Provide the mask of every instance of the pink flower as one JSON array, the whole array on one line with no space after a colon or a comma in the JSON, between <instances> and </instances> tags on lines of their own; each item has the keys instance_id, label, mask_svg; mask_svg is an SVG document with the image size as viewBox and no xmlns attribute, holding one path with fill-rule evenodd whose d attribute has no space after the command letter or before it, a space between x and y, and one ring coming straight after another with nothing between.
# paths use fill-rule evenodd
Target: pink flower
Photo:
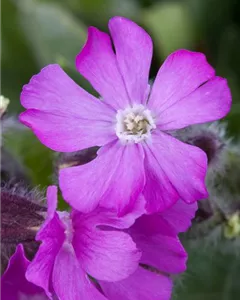
<instances>
[{"instance_id":1,"label":"pink flower","mask_svg":"<svg viewBox=\"0 0 240 300\"><path fill-rule=\"evenodd\" d=\"M207 62L204 54L182 50L176 51L168 57L161 67L151 89L148 82L149 72L152 55L152 41L149 35L135 23L122 17L114 17L108 22L112 41L108 35L93 27L89 28L88 39L84 47L77 57L76 64L78 70L92 85L101 96L100 100L89 94L73 82L58 65L48 65L24 87L21 96L21 103L28 110L20 115L20 121L30 127L43 144L56 151L71 152L97 145L101 147L96 159L85 165L67 168L60 171L60 186L65 199L76 209L83 212L90 212L99 205L117 209L120 214L127 213L142 192L146 200L146 208L149 213L162 211L180 199L188 203L207 197L207 193L204 181L206 173L207 161L205 153L195 146L184 144L170 135L169 131L183 128L191 124L208 122L224 117L229 111L231 103L231 94L225 79L215 76L214 70Z\"/></svg>"},{"instance_id":2,"label":"pink flower","mask_svg":"<svg viewBox=\"0 0 240 300\"><path fill-rule=\"evenodd\" d=\"M57 198L57 188L54 186L50 186L47 191L48 207L48 217L35 238L42 241L39 249L33 260L29 266L26 273L26 278L34 284L44 289L46 293L50 298L53 291L59 299L65 300L90 299L105 299L105 297L101 294L87 275L88 274L98 280L111 281L115 281L124 279L133 273L137 268L141 254L129 234L118 230L129 226L136 220L132 214L123 218L118 218L109 212L103 209L96 210L89 214L84 214L75 211L70 214L66 212L56 212ZM111 226L111 230L106 230L103 228Z\"/></svg>"},{"instance_id":3,"label":"pink flower","mask_svg":"<svg viewBox=\"0 0 240 300\"><path fill-rule=\"evenodd\" d=\"M187 256L177 236L179 232L185 231L189 227L196 210L196 204L188 205L179 200L174 206L162 213L150 215L144 215L144 199L139 199L134 208L134 213L127 214L123 217L117 217L116 213L99 208L88 214L83 214L75 211L70 214L63 212L55 212L56 206L56 187L48 187L48 218L36 237L43 241L33 261L28 268L26 278L31 282L43 288L51 299L52 291L61 300L95 299L100 300L139 300L166 300L170 299L172 287L170 274L180 273L185 270ZM152 267L158 272L153 272L143 267L143 265Z\"/></svg>"},{"instance_id":4,"label":"pink flower","mask_svg":"<svg viewBox=\"0 0 240 300\"><path fill-rule=\"evenodd\" d=\"M22 244L19 244L17 247L15 252L12 256L9 261L8 267L2 276L1 281L1 300L27 300L29 299L34 300L47 300L48 298L44 292L41 288L27 281L25 277L25 273L28 266L30 262L25 256L24 251Z\"/></svg>"},{"instance_id":5,"label":"pink flower","mask_svg":"<svg viewBox=\"0 0 240 300\"><path fill-rule=\"evenodd\" d=\"M167 300L171 298L172 282L170 275L179 273L185 271L186 265L187 255L177 236L179 232L185 232L191 224L191 219L194 217L197 207L196 203L189 205L180 200L165 212L151 215L144 215L137 219L135 223L127 231L133 238L142 254L139 267L134 273L124 280L116 282L99 282L104 295L110 300L161 300ZM142 266L150 266L158 272L152 272Z\"/></svg>"}]
</instances>

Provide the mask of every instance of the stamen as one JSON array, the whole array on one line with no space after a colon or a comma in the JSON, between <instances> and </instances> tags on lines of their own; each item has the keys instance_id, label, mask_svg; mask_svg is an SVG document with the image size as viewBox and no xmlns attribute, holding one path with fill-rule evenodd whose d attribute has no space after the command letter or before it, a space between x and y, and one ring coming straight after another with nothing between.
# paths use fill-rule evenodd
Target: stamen
<instances>
[{"instance_id":1,"label":"stamen","mask_svg":"<svg viewBox=\"0 0 240 300\"><path fill-rule=\"evenodd\" d=\"M132 107L130 107L124 110L119 110L116 117L117 121L116 128L116 133L120 140L124 142L131 142L138 143L148 138L151 136L151 132L156 126L153 118L150 111L142 105L135 105Z\"/></svg>"}]
</instances>

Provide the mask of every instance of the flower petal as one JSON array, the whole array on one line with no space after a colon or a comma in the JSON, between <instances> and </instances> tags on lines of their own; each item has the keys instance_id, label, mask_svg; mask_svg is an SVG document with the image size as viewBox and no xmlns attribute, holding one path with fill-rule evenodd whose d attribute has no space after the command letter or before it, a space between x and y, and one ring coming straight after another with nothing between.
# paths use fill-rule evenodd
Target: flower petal
<instances>
[{"instance_id":1,"label":"flower petal","mask_svg":"<svg viewBox=\"0 0 240 300\"><path fill-rule=\"evenodd\" d=\"M144 185L143 150L138 144L122 146L119 141L116 141L103 147L98 152L98 157L89 163L84 165L60 170L59 183L65 200L74 208L82 212L89 212L96 208L99 203L106 208L117 210L121 214L127 213L130 206L134 205L140 194Z\"/></svg>"},{"instance_id":2,"label":"flower petal","mask_svg":"<svg viewBox=\"0 0 240 300\"><path fill-rule=\"evenodd\" d=\"M135 23L123 17L113 17L109 22L109 28L116 51L117 63L124 80L131 103L144 103L146 102L149 90L148 81L153 49L151 37L149 36L147 32Z\"/></svg>"},{"instance_id":3,"label":"flower petal","mask_svg":"<svg viewBox=\"0 0 240 300\"><path fill-rule=\"evenodd\" d=\"M154 214L150 215L145 215L139 218L135 223L128 231L137 245L138 249L142 251L142 256L140 262L155 268L162 272L173 273L178 273L184 271L186 268L186 263L187 255L176 234L174 234L173 229L159 214Z\"/></svg>"},{"instance_id":4,"label":"flower petal","mask_svg":"<svg viewBox=\"0 0 240 300\"><path fill-rule=\"evenodd\" d=\"M135 299L144 300L169 300L171 296L172 284L171 279L165 275L159 274L154 273L139 267L135 273L131 275L127 278L121 281L115 282L107 282L101 281L100 284L103 291L106 296L109 300L137 300Z\"/></svg>"},{"instance_id":5,"label":"flower petal","mask_svg":"<svg viewBox=\"0 0 240 300\"><path fill-rule=\"evenodd\" d=\"M161 213L160 214L164 220L165 220L174 228L176 233L185 232L191 225L191 221L194 217L198 207L196 202L191 204L186 204L183 200L179 200L172 206L166 210Z\"/></svg>"},{"instance_id":6,"label":"flower petal","mask_svg":"<svg viewBox=\"0 0 240 300\"><path fill-rule=\"evenodd\" d=\"M140 234L147 236L150 236L155 234L158 235L158 234L175 237L177 235L173 227L165 220L164 219L160 214L156 213L155 214L147 215L143 215L135 221L135 223L126 231L131 233L135 231L135 229L137 229L137 233Z\"/></svg>"},{"instance_id":7,"label":"flower petal","mask_svg":"<svg viewBox=\"0 0 240 300\"><path fill-rule=\"evenodd\" d=\"M179 198L178 194L167 175L163 171L160 166L161 162L159 163L158 159L152 154L151 150L146 147L145 152L145 164L146 182L143 190L143 194L146 200L146 210L148 213L152 213L156 212L163 211L169 207L176 202Z\"/></svg>"},{"instance_id":8,"label":"flower petal","mask_svg":"<svg viewBox=\"0 0 240 300\"><path fill-rule=\"evenodd\" d=\"M52 293L51 288L50 281L51 283L51 276L54 263L54 261L61 247L58 246L57 240L49 239L45 239L40 246L38 251L35 256L33 260L30 264L27 270L26 275L27 280L40 287L44 289L47 295L51 298Z\"/></svg>"},{"instance_id":9,"label":"flower petal","mask_svg":"<svg viewBox=\"0 0 240 300\"><path fill-rule=\"evenodd\" d=\"M48 298L42 289L34 285L26 280L25 275L26 270L30 262L25 256L24 251L22 244L19 244L17 247L15 252L9 261L7 269L4 273L1 278L1 300L10 300L19 299L22 297L36 297L40 300L47 300Z\"/></svg>"},{"instance_id":10,"label":"flower petal","mask_svg":"<svg viewBox=\"0 0 240 300\"><path fill-rule=\"evenodd\" d=\"M114 127L111 123L105 122L96 122L89 120L83 120L75 118L69 118L65 116L58 115L34 109L30 109L20 114L20 121L31 129L42 143L51 149L56 151L67 152L71 152L94 146L101 146L115 139Z\"/></svg>"},{"instance_id":11,"label":"flower petal","mask_svg":"<svg viewBox=\"0 0 240 300\"><path fill-rule=\"evenodd\" d=\"M53 274L53 287L59 299L64 300L81 300L85 299L92 300L107 300L94 286L89 279L80 266L78 261L74 253L74 251L70 245L64 245L57 255L54 265Z\"/></svg>"},{"instance_id":12,"label":"flower petal","mask_svg":"<svg viewBox=\"0 0 240 300\"><path fill-rule=\"evenodd\" d=\"M197 200L206 198L208 195L204 182L207 169L207 158L205 153L198 148L181 142L171 136L161 132L155 132L152 136L152 143L145 146L145 161L146 183L143 193L147 203L146 208L148 212L162 211L174 204L177 200L182 199L187 203L191 203Z\"/></svg>"},{"instance_id":13,"label":"flower petal","mask_svg":"<svg viewBox=\"0 0 240 300\"><path fill-rule=\"evenodd\" d=\"M57 204L57 187L55 186L49 186L47 189L47 207L48 205L47 217L45 221L38 232L36 236L36 240L41 241L45 239L52 238L57 238L57 239L61 245L61 240L63 240L65 235L64 234L65 229L57 213L56 214Z\"/></svg>"},{"instance_id":14,"label":"flower petal","mask_svg":"<svg viewBox=\"0 0 240 300\"><path fill-rule=\"evenodd\" d=\"M201 85L213 77L215 73L213 68L208 64L204 55L200 53L188 51L189 50L178 50L167 57L167 58L161 67L154 82L148 104L149 109L151 109L157 115L161 113L174 104L180 100L188 95Z\"/></svg>"},{"instance_id":15,"label":"flower petal","mask_svg":"<svg viewBox=\"0 0 240 300\"><path fill-rule=\"evenodd\" d=\"M88 38L86 44L78 55L76 59L76 66L78 70L92 85L99 93L103 97L104 101L116 109L123 108L129 105L129 101L125 86L117 65L116 57L114 53L109 35L91 26L88 30Z\"/></svg>"},{"instance_id":16,"label":"flower petal","mask_svg":"<svg viewBox=\"0 0 240 300\"><path fill-rule=\"evenodd\" d=\"M85 223L78 220L77 216L76 214L73 223L74 229L73 246L79 261L84 270L94 278L109 281L117 281L125 278L134 272L138 265L141 254L137 249L135 244L127 233L113 230L105 231L101 230L98 228L90 228L91 224Z\"/></svg>"},{"instance_id":17,"label":"flower petal","mask_svg":"<svg viewBox=\"0 0 240 300\"><path fill-rule=\"evenodd\" d=\"M115 210L108 209L101 207L96 208L95 210L87 214L83 214L77 211L73 210L72 213L72 218L77 222L85 223L87 227L88 226L94 228L104 226L121 229L129 228L130 226L134 224L135 220L143 214L145 213L145 198L141 195L137 200L131 212L128 213L123 216L118 216Z\"/></svg>"},{"instance_id":18,"label":"flower petal","mask_svg":"<svg viewBox=\"0 0 240 300\"><path fill-rule=\"evenodd\" d=\"M231 104L231 93L226 80L220 77L215 77L203 85L186 97L177 102L159 115L158 125L161 130L173 130L183 128L189 125L194 124L208 122L213 121L219 119L223 117L229 112Z\"/></svg>"},{"instance_id":19,"label":"flower petal","mask_svg":"<svg viewBox=\"0 0 240 300\"><path fill-rule=\"evenodd\" d=\"M41 72L31 78L30 82L24 86L21 95L21 105L27 109L37 109L46 112L50 112L57 115L74 116L75 118L82 119L112 121L112 115L114 115L114 110L84 90L73 81L62 69L59 65L55 64L44 67Z\"/></svg>"},{"instance_id":20,"label":"flower petal","mask_svg":"<svg viewBox=\"0 0 240 300\"><path fill-rule=\"evenodd\" d=\"M73 81L67 75L58 65L50 65L43 69L40 73L34 76L28 84L24 86L21 96L21 103L28 110L20 115L20 121L32 129L43 144L56 151L70 152L97 145L102 145L112 140L114 135L114 122L115 114L114 110L89 94L82 89Z\"/></svg>"},{"instance_id":21,"label":"flower petal","mask_svg":"<svg viewBox=\"0 0 240 300\"><path fill-rule=\"evenodd\" d=\"M43 288L48 296L51 297L50 287L50 283L51 275L55 259L58 253L62 246L65 239L64 227L58 216L58 215L55 211L57 199L57 188L54 186L49 187L47 192L48 208L48 216L45 222L36 237L36 240L42 240L42 243L32 262L30 264L27 270L26 275L27 280Z\"/></svg>"}]
</instances>

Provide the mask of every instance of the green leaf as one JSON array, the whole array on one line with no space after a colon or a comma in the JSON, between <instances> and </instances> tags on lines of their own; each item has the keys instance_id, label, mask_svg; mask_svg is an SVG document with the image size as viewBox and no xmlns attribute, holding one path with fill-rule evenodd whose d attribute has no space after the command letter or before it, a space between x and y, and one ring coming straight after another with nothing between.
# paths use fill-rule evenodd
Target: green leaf
<instances>
[{"instance_id":1,"label":"green leaf","mask_svg":"<svg viewBox=\"0 0 240 300\"><path fill-rule=\"evenodd\" d=\"M188 242L185 246L189 254L188 269L179 283L175 287L173 299L174 300L239 300L240 288L239 282L240 274L240 261L236 255L224 254L216 247L204 247L204 243L200 242L196 245L194 247Z\"/></svg>"},{"instance_id":2,"label":"green leaf","mask_svg":"<svg viewBox=\"0 0 240 300\"><path fill-rule=\"evenodd\" d=\"M7 132L4 137L4 144L5 148L25 166L28 172L29 177L31 180L34 186L40 186L40 188L46 188L46 186L52 183L53 165L53 152L49 149L42 145L29 129L22 129L20 130L12 130Z\"/></svg>"},{"instance_id":3,"label":"green leaf","mask_svg":"<svg viewBox=\"0 0 240 300\"><path fill-rule=\"evenodd\" d=\"M227 78L231 91L233 100L233 103L230 114L227 116L229 132L234 135L239 136L240 134L239 120L240 116L240 58L239 54L240 44L240 30L235 26L231 25L226 27L221 36L221 38L219 41L219 53L217 59L217 74L226 78Z\"/></svg>"},{"instance_id":4,"label":"green leaf","mask_svg":"<svg viewBox=\"0 0 240 300\"><path fill-rule=\"evenodd\" d=\"M70 0L66 1L64 0L60 0L63 4L71 9L74 14L76 14L87 23L93 26L96 26L102 29L107 29L107 25L110 18L116 15L120 16L124 16L128 18L136 20L140 13L140 6L139 1L135 0L91 0L93 1L85 0ZM56 0L54 1L60 1Z\"/></svg>"},{"instance_id":5,"label":"green leaf","mask_svg":"<svg viewBox=\"0 0 240 300\"><path fill-rule=\"evenodd\" d=\"M54 163L56 157L56 153L51 150L40 143L34 134L28 128L22 127L17 128L8 130L4 134L4 147L7 151L11 153L13 157L25 167L24 171L26 171L27 178L30 178L31 182L31 186L36 187L36 185L39 189L46 190L47 186L54 184L57 184L57 170L55 170ZM65 210L69 208L68 204L64 201L59 190L58 205L58 209Z\"/></svg>"},{"instance_id":6,"label":"green leaf","mask_svg":"<svg viewBox=\"0 0 240 300\"><path fill-rule=\"evenodd\" d=\"M207 53L212 63L215 67L219 49L219 43L222 34L225 30L227 26L233 22L233 19L231 14L235 7L235 1L204 0L184 0L189 9L194 21L197 32L196 32L199 45L198 45L203 51L201 52Z\"/></svg>"},{"instance_id":7,"label":"green leaf","mask_svg":"<svg viewBox=\"0 0 240 300\"><path fill-rule=\"evenodd\" d=\"M29 0L21 0L18 5L20 20L20 24L21 24L38 61L41 66L51 63L55 63L59 56L65 59L74 66L75 61L75 57L80 50L84 43L86 38L86 29L84 25L74 18L74 16L62 7L56 3L48 3Z\"/></svg>"},{"instance_id":8,"label":"green leaf","mask_svg":"<svg viewBox=\"0 0 240 300\"><path fill-rule=\"evenodd\" d=\"M29 0L22 0L18 6L20 23L23 29L31 47L34 55L38 63L41 68L48 64L56 63L60 64L67 73L79 84L91 92L93 91L88 82L76 71L75 64L75 57L80 51L86 40L86 32L87 30L84 24L74 17L72 13L57 3L52 3Z\"/></svg>"},{"instance_id":9,"label":"green leaf","mask_svg":"<svg viewBox=\"0 0 240 300\"><path fill-rule=\"evenodd\" d=\"M23 85L29 80L32 75L37 72L37 66L35 62L24 35L19 27L18 18L16 7L12 1L8 0L4 0L1 2L2 16L2 26L1 30L2 36L2 46L1 69L1 94L12 100L9 109L10 111L19 112L21 109L19 98L20 93Z\"/></svg>"},{"instance_id":10,"label":"green leaf","mask_svg":"<svg viewBox=\"0 0 240 300\"><path fill-rule=\"evenodd\" d=\"M152 34L152 37L159 53L162 57L166 57L170 53L180 48L192 48L194 43L194 24L187 6L186 6L184 2L163 2L152 6L148 9L143 12L143 22Z\"/></svg>"}]
</instances>

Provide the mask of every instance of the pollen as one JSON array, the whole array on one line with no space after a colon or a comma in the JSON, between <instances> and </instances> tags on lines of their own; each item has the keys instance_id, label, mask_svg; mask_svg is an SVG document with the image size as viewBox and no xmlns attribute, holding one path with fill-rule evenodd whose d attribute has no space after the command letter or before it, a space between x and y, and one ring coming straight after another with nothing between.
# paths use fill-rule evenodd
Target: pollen
<instances>
[{"instance_id":1,"label":"pollen","mask_svg":"<svg viewBox=\"0 0 240 300\"><path fill-rule=\"evenodd\" d=\"M156 126L153 118L151 112L142 105L135 105L124 110L119 110L116 117L117 121L116 128L116 134L120 140L126 143L131 142L138 143L151 137L151 131L156 128Z\"/></svg>"}]
</instances>

